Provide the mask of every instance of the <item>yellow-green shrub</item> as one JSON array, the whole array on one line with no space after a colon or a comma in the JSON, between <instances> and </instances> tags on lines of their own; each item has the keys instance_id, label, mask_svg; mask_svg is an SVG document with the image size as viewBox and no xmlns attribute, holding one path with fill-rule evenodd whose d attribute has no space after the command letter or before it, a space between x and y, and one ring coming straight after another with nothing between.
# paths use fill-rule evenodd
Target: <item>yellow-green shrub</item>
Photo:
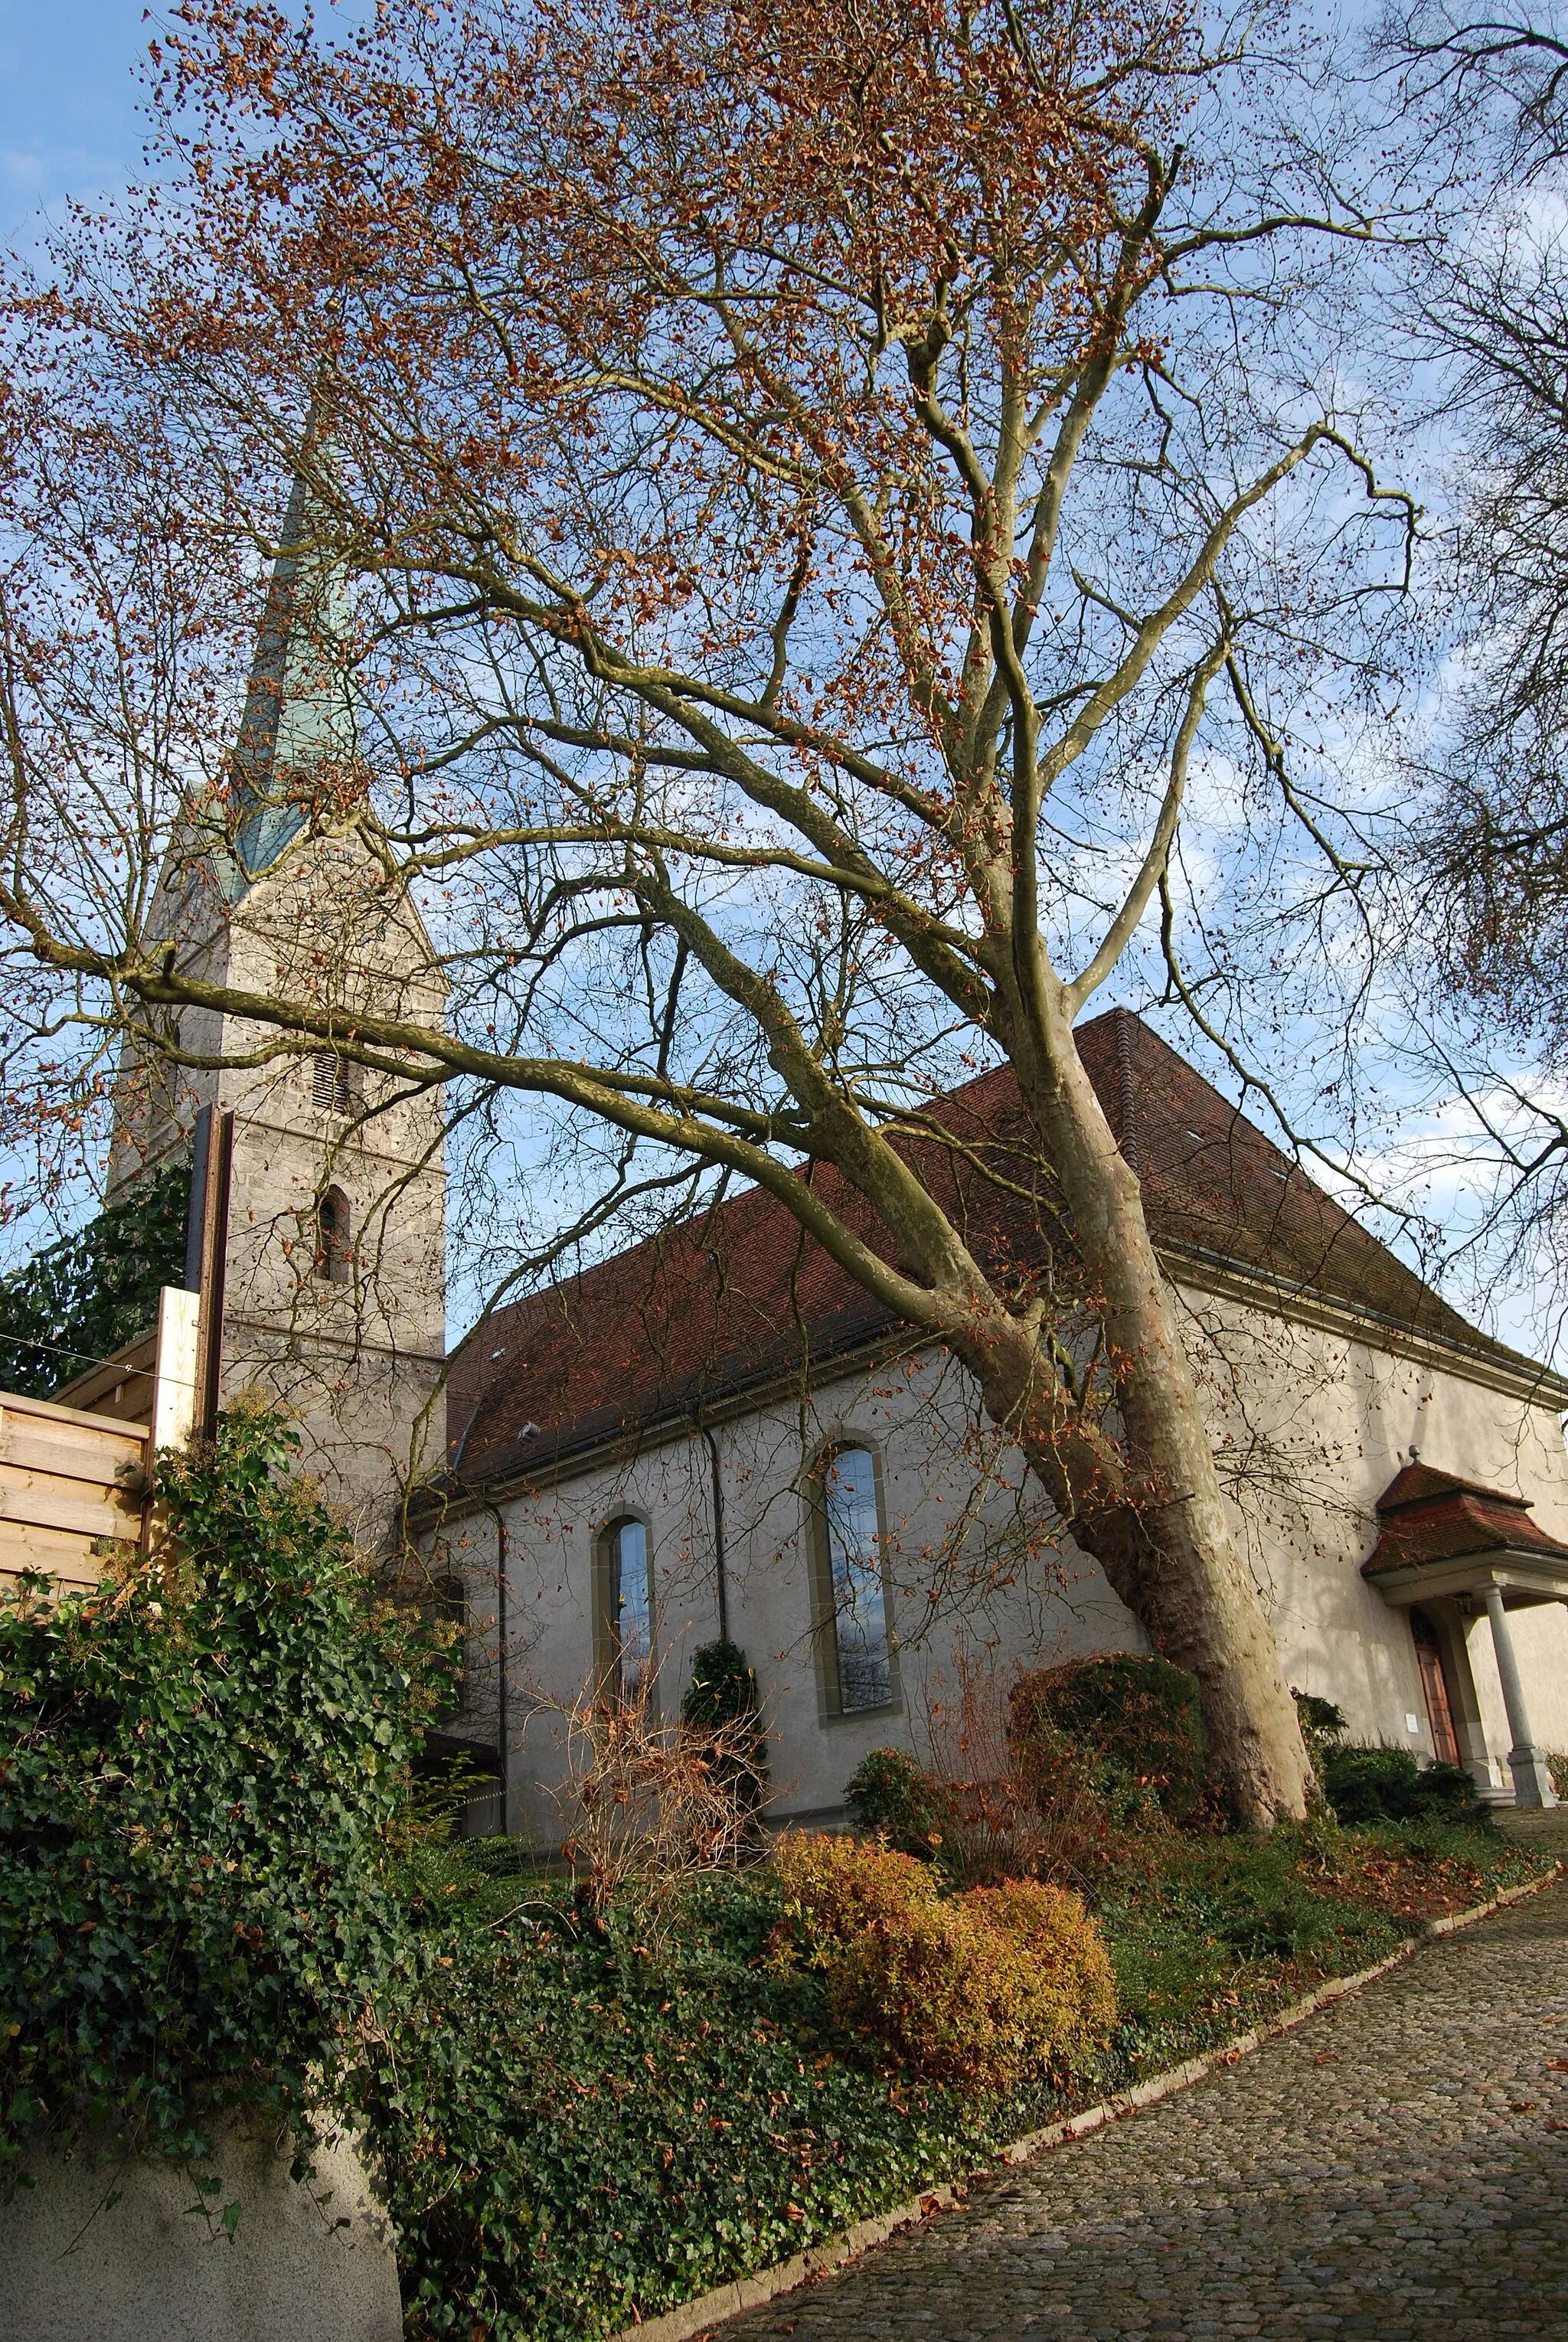
<instances>
[{"instance_id":1,"label":"yellow-green shrub","mask_svg":"<svg viewBox=\"0 0 1568 2342\"><path fill-rule=\"evenodd\" d=\"M1076 1893L1038 1881L1015 1881L969 1890L960 1901L1016 1943L1025 1958L1029 1981L1028 2021L1032 2030L1051 2041L1051 2062L1070 2070L1081 2067L1114 2021L1116 2011L1114 1979L1109 1955L1100 1930Z\"/></svg>"},{"instance_id":2,"label":"yellow-green shrub","mask_svg":"<svg viewBox=\"0 0 1568 2342\"><path fill-rule=\"evenodd\" d=\"M1114 2013L1109 1964L1097 1930L1076 1896L1041 1885L1015 1886L945 1897L928 1867L908 1857L842 1838L798 1835L783 1839L775 1856L797 1951L823 1974L835 2021L880 2042L900 2060L927 2077L986 2091L1003 2090L1047 2069L1065 2073L1079 2064Z\"/></svg>"}]
</instances>

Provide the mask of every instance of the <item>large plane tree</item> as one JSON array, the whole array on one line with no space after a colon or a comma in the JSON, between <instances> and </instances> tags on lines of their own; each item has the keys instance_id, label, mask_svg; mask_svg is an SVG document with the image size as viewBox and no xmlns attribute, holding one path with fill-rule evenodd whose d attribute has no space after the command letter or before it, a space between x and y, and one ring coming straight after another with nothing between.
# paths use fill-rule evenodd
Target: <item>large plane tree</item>
<instances>
[{"instance_id":1,"label":"large plane tree","mask_svg":"<svg viewBox=\"0 0 1568 2342\"><path fill-rule=\"evenodd\" d=\"M1374 475L1332 360L1374 224L1334 145L1333 94L1281 27L1207 25L1178 0L393 0L336 40L268 6L188 0L155 55L159 185L111 222L82 222L13 304L6 645L8 793L0 885L17 1034L80 1026L180 1056L202 1005L259 1018L278 1055L333 1046L403 1081L440 1080L469 1128L517 1092L611 1139L604 1205L680 1167L763 1185L871 1296L960 1361L1072 1532L1168 1656L1198 1676L1212 1744L1239 1814L1256 1827L1303 1810L1311 1777L1270 1626L1228 1514L1179 1322L1130 1167L1078 1056L1074 1021L1160 922L1179 991L1183 822L1197 792L1278 862L1331 843L1293 780L1279 724L1296 675L1360 672L1378 601L1403 580L1409 510ZM224 741L292 482L294 620L353 672L355 754L269 777L311 827L348 831L425 913L453 987L447 1030L291 991L225 992L158 935L151 882L159 864L255 816ZM1012 1277L973 1248L921 1110L958 1068L1006 1060L1016 1073L1048 1265Z\"/></svg>"}]
</instances>

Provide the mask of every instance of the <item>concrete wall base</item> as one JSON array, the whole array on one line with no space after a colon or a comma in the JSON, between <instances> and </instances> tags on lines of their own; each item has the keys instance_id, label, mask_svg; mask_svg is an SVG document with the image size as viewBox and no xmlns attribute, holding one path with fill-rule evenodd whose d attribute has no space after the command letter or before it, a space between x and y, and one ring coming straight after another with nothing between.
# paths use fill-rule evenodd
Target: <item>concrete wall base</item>
<instances>
[{"instance_id":1,"label":"concrete wall base","mask_svg":"<svg viewBox=\"0 0 1568 2342\"><path fill-rule=\"evenodd\" d=\"M290 2143L218 2126L210 2172L221 2177L221 2193L202 2198L189 2170L152 2157L118 2164L84 2148L66 2157L45 2150L23 2162L37 2183L0 2202L1 2331L36 2342L399 2342L403 2318L390 2234L354 2145L341 2137L316 2152L315 2177L297 2185L289 2178ZM221 2227L222 2207L236 2199L242 2209L232 2238Z\"/></svg>"}]
</instances>

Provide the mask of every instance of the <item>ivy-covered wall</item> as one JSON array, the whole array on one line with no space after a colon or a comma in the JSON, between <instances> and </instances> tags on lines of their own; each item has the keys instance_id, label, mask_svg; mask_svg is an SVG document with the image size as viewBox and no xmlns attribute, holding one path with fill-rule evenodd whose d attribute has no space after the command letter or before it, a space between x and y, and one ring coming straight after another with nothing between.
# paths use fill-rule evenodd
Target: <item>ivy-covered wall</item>
<instances>
[{"instance_id":1,"label":"ivy-covered wall","mask_svg":"<svg viewBox=\"0 0 1568 2342\"><path fill-rule=\"evenodd\" d=\"M188 1166L177 1163L136 1186L126 1196L102 1210L78 1232L50 1246L0 1282L0 1388L45 1398L155 1324L159 1287L184 1283L190 1176Z\"/></svg>"}]
</instances>

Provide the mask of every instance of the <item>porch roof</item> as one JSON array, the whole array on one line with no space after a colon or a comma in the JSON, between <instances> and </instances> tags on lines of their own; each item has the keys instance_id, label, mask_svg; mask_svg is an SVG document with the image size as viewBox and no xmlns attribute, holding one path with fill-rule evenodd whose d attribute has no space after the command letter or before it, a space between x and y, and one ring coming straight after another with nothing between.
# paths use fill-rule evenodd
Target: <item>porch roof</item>
<instances>
[{"instance_id":1,"label":"porch roof","mask_svg":"<svg viewBox=\"0 0 1568 2342\"><path fill-rule=\"evenodd\" d=\"M1391 1602L1403 1606L1431 1596L1482 1592L1495 1586L1510 1606L1568 1598L1568 1546L1533 1522L1529 1499L1415 1462L1403 1467L1377 1501L1380 1536L1362 1572Z\"/></svg>"}]
</instances>

